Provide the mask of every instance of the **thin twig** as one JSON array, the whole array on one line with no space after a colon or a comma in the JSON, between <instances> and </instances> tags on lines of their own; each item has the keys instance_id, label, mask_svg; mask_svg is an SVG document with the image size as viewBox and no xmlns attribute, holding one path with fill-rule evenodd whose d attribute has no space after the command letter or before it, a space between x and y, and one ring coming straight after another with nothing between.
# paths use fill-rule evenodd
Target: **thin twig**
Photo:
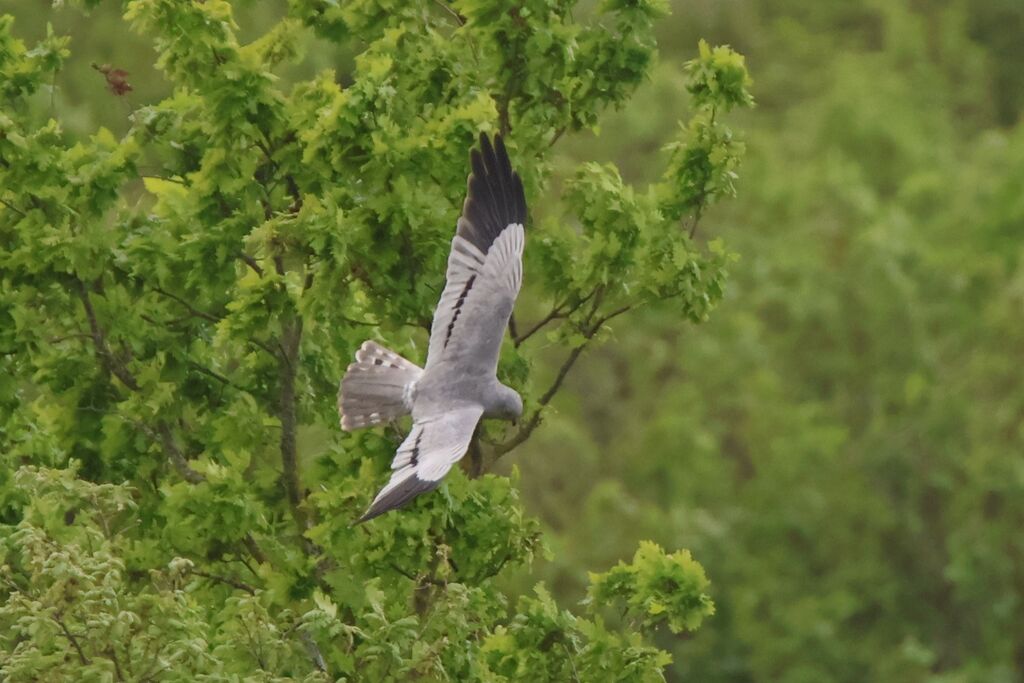
<instances>
[{"instance_id":1,"label":"thin twig","mask_svg":"<svg viewBox=\"0 0 1024 683\"><path fill-rule=\"evenodd\" d=\"M0 198L0 204L2 204L11 210L17 213L24 218L26 215L26 213L11 204L4 199Z\"/></svg>"},{"instance_id":2,"label":"thin twig","mask_svg":"<svg viewBox=\"0 0 1024 683\"><path fill-rule=\"evenodd\" d=\"M252 256L240 251L237 256L259 276L262 278L264 274L263 270Z\"/></svg>"},{"instance_id":3,"label":"thin twig","mask_svg":"<svg viewBox=\"0 0 1024 683\"><path fill-rule=\"evenodd\" d=\"M243 543L249 553L258 564L266 564L268 561L266 556L262 549L251 534L247 534L243 539ZM256 574L250 566L250 571Z\"/></svg>"},{"instance_id":4,"label":"thin twig","mask_svg":"<svg viewBox=\"0 0 1024 683\"><path fill-rule=\"evenodd\" d=\"M116 681L125 681L124 676L121 669L119 661L116 655L116 652L113 645L111 645L108 650L109 657L114 665L116 677Z\"/></svg>"},{"instance_id":5,"label":"thin twig","mask_svg":"<svg viewBox=\"0 0 1024 683\"><path fill-rule=\"evenodd\" d=\"M278 356L278 351L266 343L254 338L249 338L246 340L275 358L279 357Z\"/></svg>"},{"instance_id":6,"label":"thin twig","mask_svg":"<svg viewBox=\"0 0 1024 683\"><path fill-rule=\"evenodd\" d=\"M169 427L166 422L160 421L157 425L156 434L165 452L178 473L183 479L192 484L202 483L206 480L206 476L192 468L175 442Z\"/></svg>"},{"instance_id":7,"label":"thin twig","mask_svg":"<svg viewBox=\"0 0 1024 683\"><path fill-rule=\"evenodd\" d=\"M558 644L560 644L565 651L567 656L568 656L573 673L573 678L576 683L580 683L581 679L580 680L579 674L576 667L575 661L567 645L563 642Z\"/></svg>"},{"instance_id":8,"label":"thin twig","mask_svg":"<svg viewBox=\"0 0 1024 683\"><path fill-rule=\"evenodd\" d=\"M193 361L188 361L189 366L227 386L229 386L240 391L248 391L248 390L220 374Z\"/></svg>"},{"instance_id":9,"label":"thin twig","mask_svg":"<svg viewBox=\"0 0 1024 683\"><path fill-rule=\"evenodd\" d=\"M559 369L555 379L538 401L539 407L530 418L510 440L495 446L495 458L501 457L526 441L541 422L544 409L551 401L560 389L569 372L578 360L584 350L602 326L612 319L630 310L634 305L627 304L599 318L599 319L584 332L584 341L579 345L573 348ZM599 292L594 308L602 296ZM596 311L592 310L590 315L593 316Z\"/></svg>"},{"instance_id":10,"label":"thin twig","mask_svg":"<svg viewBox=\"0 0 1024 683\"><path fill-rule=\"evenodd\" d=\"M186 308L193 316L201 318L214 323L219 322L221 319L209 313L197 309L184 299L159 287L150 285L150 289L155 292L173 300Z\"/></svg>"},{"instance_id":11,"label":"thin twig","mask_svg":"<svg viewBox=\"0 0 1024 683\"><path fill-rule=\"evenodd\" d=\"M429 585L444 587L447 583L436 578L425 574L417 576L403 569L393 562L390 563L391 568L406 578L417 584L417 590L423 590Z\"/></svg>"},{"instance_id":12,"label":"thin twig","mask_svg":"<svg viewBox=\"0 0 1024 683\"><path fill-rule=\"evenodd\" d=\"M435 4L447 12L449 15L453 17L460 26L464 26L466 22L466 19L456 11L441 0L434 0Z\"/></svg>"},{"instance_id":13,"label":"thin twig","mask_svg":"<svg viewBox=\"0 0 1024 683\"><path fill-rule=\"evenodd\" d=\"M567 126L562 126L564 127L559 128L553 136L548 145L549 148L553 147L567 130Z\"/></svg>"},{"instance_id":14,"label":"thin twig","mask_svg":"<svg viewBox=\"0 0 1024 683\"><path fill-rule=\"evenodd\" d=\"M87 316L95 349L100 358L101 363L108 372L116 377L129 389L133 391L139 391L139 386L135 379L113 354L110 350L103 331L98 322L88 291L84 282L76 276L75 280L80 298Z\"/></svg>"},{"instance_id":15,"label":"thin twig","mask_svg":"<svg viewBox=\"0 0 1024 683\"><path fill-rule=\"evenodd\" d=\"M195 575L228 585L237 589L242 590L252 595L256 595L256 589L252 586L242 581L228 577L224 577L193 569L191 573Z\"/></svg>"},{"instance_id":16,"label":"thin twig","mask_svg":"<svg viewBox=\"0 0 1024 683\"><path fill-rule=\"evenodd\" d=\"M81 664L86 665L91 663L84 653L78 641L60 617L56 615L52 615L53 620L60 626L65 636L71 643L77 652Z\"/></svg>"},{"instance_id":17,"label":"thin twig","mask_svg":"<svg viewBox=\"0 0 1024 683\"><path fill-rule=\"evenodd\" d=\"M365 321L352 319L344 316L338 316L339 319L347 323L354 325L376 327L380 327L381 323L374 321ZM419 327L419 325L413 324L414 327Z\"/></svg>"},{"instance_id":18,"label":"thin twig","mask_svg":"<svg viewBox=\"0 0 1024 683\"><path fill-rule=\"evenodd\" d=\"M689 230L689 236L692 240L695 236L698 225L701 218L704 205L702 200L698 205L693 215L691 224Z\"/></svg>"},{"instance_id":19,"label":"thin twig","mask_svg":"<svg viewBox=\"0 0 1024 683\"><path fill-rule=\"evenodd\" d=\"M183 179L166 176L151 174L139 174L141 178L157 179L182 185L187 187L187 183Z\"/></svg>"},{"instance_id":20,"label":"thin twig","mask_svg":"<svg viewBox=\"0 0 1024 683\"><path fill-rule=\"evenodd\" d=\"M517 347L543 328L546 324L554 320L566 318L573 314L597 293L598 288L596 288L568 308L569 304L565 302L555 305L547 315L522 334L515 337L513 343Z\"/></svg>"},{"instance_id":21,"label":"thin twig","mask_svg":"<svg viewBox=\"0 0 1024 683\"><path fill-rule=\"evenodd\" d=\"M521 335L514 335L513 341L514 347L519 347L521 344L543 328L548 322L565 317L565 315L560 308L560 306L556 306L544 317L537 322Z\"/></svg>"},{"instance_id":22,"label":"thin twig","mask_svg":"<svg viewBox=\"0 0 1024 683\"><path fill-rule=\"evenodd\" d=\"M46 341L50 344L57 344L74 339L92 339L92 335L85 333L73 333L64 336L52 338Z\"/></svg>"}]
</instances>

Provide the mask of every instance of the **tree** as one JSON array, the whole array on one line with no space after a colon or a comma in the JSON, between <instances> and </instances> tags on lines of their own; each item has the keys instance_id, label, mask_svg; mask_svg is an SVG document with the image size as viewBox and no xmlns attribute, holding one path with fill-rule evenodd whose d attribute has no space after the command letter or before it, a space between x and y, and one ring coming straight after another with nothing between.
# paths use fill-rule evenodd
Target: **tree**
<instances>
[{"instance_id":1,"label":"tree","mask_svg":"<svg viewBox=\"0 0 1024 683\"><path fill-rule=\"evenodd\" d=\"M524 514L513 479L482 473L533 434L568 372L611 321L638 307L670 307L682 318L699 323L721 297L729 255L717 241L703 248L693 237L705 205L731 194L741 147L722 120L731 107L751 105L744 59L727 48L705 46L685 67L695 112L672 144L663 179L640 191L623 182L614 166L588 163L563 175L561 197L552 192L551 149L565 133L593 127L606 108L623 105L655 61L652 24L664 9L658 1L607 2L587 24L572 20L573 2L345 3L297 0L268 32L243 45L227 1L137 0L125 4L125 20L152 43L172 92L163 100L134 109L122 138L102 129L76 140L51 115L49 90L70 54L67 39L51 33L31 50L14 37L11 17L0 17L0 409L3 605L0 609L0 670L9 681L76 677L133 680L259 679L659 680L670 656L650 643L655 628L694 630L713 609L704 572L688 553L642 542L632 561L590 577L590 598L578 615L558 607L542 585L509 603L494 577L545 551L537 522ZM420 358L465 184L466 155L479 129L502 131L531 198L526 289L499 368L501 380L523 390L528 413L515 431L487 426L471 450L466 474L454 473L440 491L366 526L349 527L380 484L399 433L341 434L335 411L336 384L359 342L379 334L407 358ZM351 74L324 73L290 83L276 75L315 36L357 51ZM97 64L111 102L131 91L131 72ZM536 341L542 331L563 358L547 373Z\"/></svg>"}]
</instances>

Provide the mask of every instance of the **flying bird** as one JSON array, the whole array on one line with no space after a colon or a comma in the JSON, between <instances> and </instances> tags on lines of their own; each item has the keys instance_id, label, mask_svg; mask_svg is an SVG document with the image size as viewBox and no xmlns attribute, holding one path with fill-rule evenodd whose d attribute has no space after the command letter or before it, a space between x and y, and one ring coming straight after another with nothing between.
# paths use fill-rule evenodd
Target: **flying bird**
<instances>
[{"instance_id":1,"label":"flying bird","mask_svg":"<svg viewBox=\"0 0 1024 683\"><path fill-rule=\"evenodd\" d=\"M435 489L453 465L465 455L480 418L518 419L523 411L522 399L516 391L498 381L496 371L501 343L521 284L527 208L521 179L512 168L502 137L496 134L493 143L481 132L479 148L471 150L467 194L452 243L447 266L446 283L433 316L426 363L422 368L372 340L363 343L341 382L338 401L342 429L347 431L376 425L411 413L413 427L398 449L391 465L392 475L358 522L363 522L406 504L419 494Z\"/></svg>"}]
</instances>

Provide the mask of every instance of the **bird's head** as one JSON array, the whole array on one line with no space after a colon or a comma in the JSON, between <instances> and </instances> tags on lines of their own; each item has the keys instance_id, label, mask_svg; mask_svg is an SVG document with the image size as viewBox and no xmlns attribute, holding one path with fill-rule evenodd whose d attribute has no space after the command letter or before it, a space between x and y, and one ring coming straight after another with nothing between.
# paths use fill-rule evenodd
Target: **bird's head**
<instances>
[{"instance_id":1,"label":"bird's head","mask_svg":"<svg viewBox=\"0 0 1024 683\"><path fill-rule=\"evenodd\" d=\"M514 422L523 415L523 402L521 396L513 389L504 385L500 385L497 401L493 411L493 417L509 420Z\"/></svg>"}]
</instances>

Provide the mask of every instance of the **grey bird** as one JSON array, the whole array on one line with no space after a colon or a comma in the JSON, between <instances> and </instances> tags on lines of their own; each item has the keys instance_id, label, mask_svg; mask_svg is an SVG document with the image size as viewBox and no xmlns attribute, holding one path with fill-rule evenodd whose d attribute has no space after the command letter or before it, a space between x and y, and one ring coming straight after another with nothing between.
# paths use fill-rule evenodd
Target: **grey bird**
<instances>
[{"instance_id":1,"label":"grey bird","mask_svg":"<svg viewBox=\"0 0 1024 683\"><path fill-rule=\"evenodd\" d=\"M496 372L501 343L522 281L522 256L525 240L526 202L521 180L512 168L502 137L495 135L493 147L487 136L480 134L480 149L471 150L467 194L450 249L445 285L433 317L426 363L423 368L371 340L364 342L342 380L338 400L342 428L347 431L377 425L411 413L413 420L412 429L399 447L391 465L391 478L358 521L363 522L410 502L417 495L435 489L454 464L465 455L478 422L482 417L516 420L524 410L520 394L497 380Z\"/></svg>"}]
</instances>

